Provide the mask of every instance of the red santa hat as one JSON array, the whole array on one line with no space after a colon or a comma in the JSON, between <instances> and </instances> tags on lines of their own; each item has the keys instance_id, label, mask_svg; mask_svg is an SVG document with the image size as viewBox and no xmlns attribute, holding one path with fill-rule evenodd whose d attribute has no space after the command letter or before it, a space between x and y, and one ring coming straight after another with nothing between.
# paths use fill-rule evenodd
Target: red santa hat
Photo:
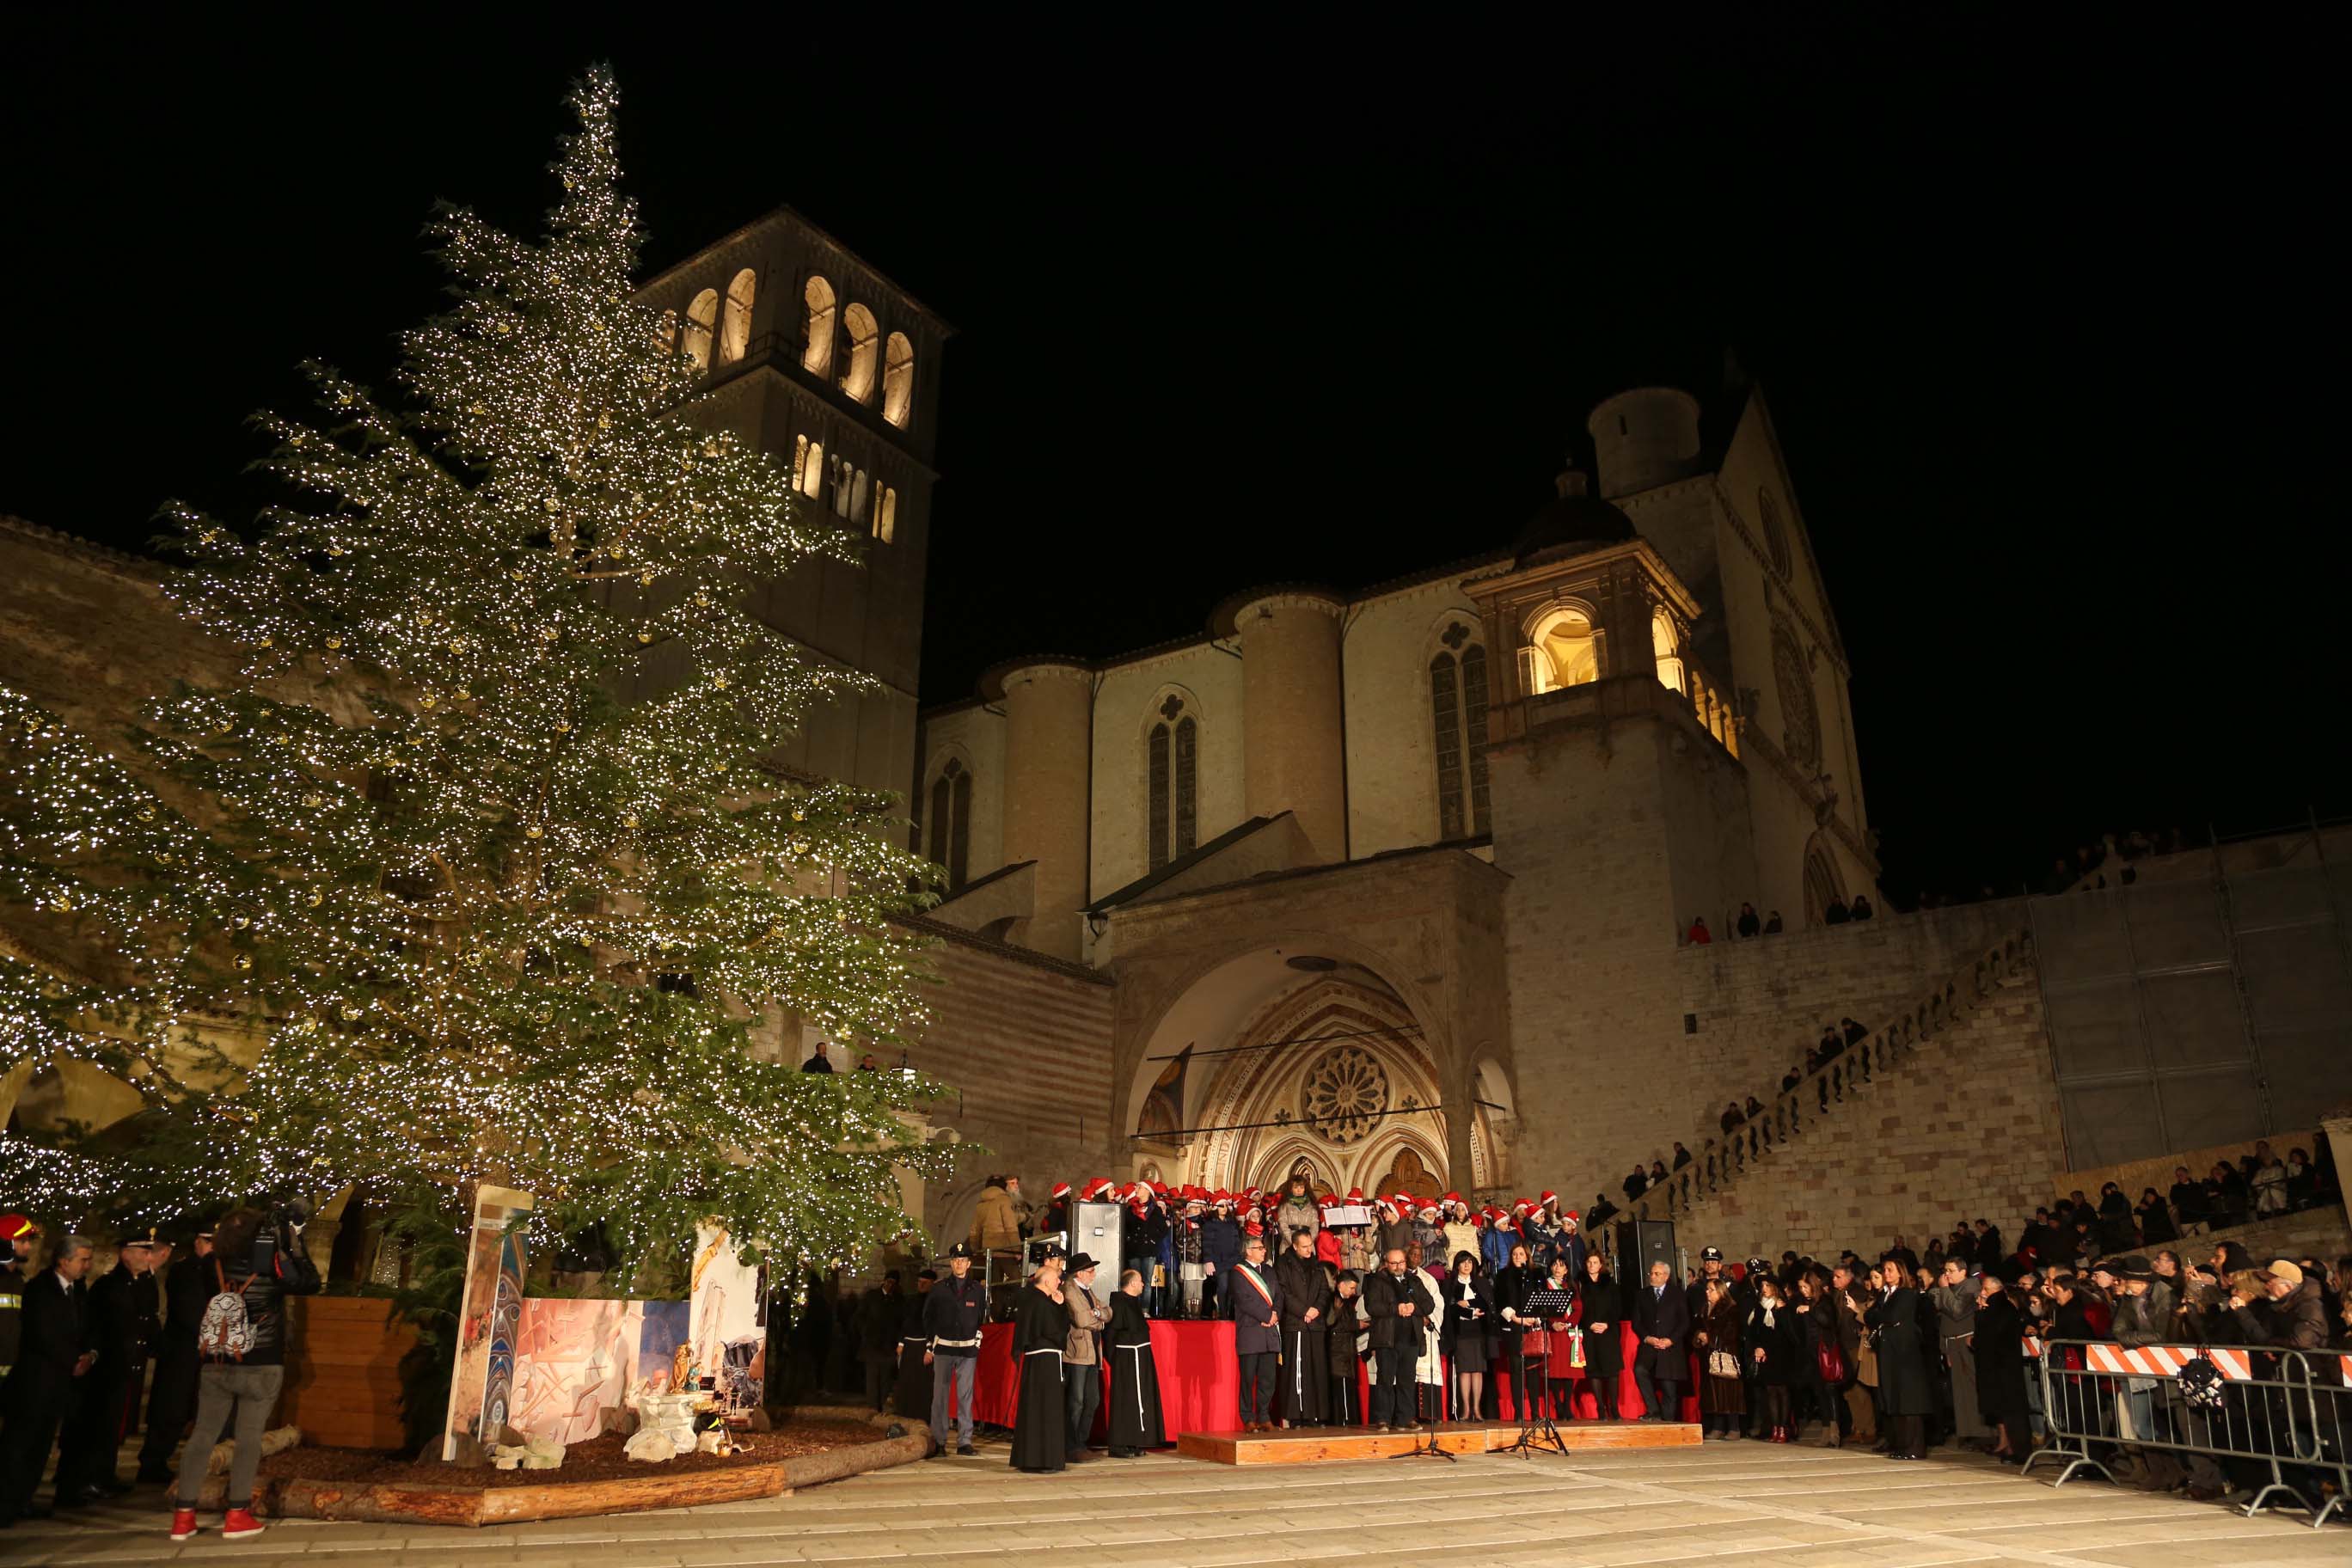
<instances>
[{"instance_id":1,"label":"red santa hat","mask_svg":"<svg viewBox=\"0 0 2352 1568\"><path fill-rule=\"evenodd\" d=\"M1412 1194L1404 1191L1401 1190L1392 1194L1394 1202L1402 1209L1411 1209L1416 1206L1416 1201Z\"/></svg>"},{"instance_id":2,"label":"red santa hat","mask_svg":"<svg viewBox=\"0 0 2352 1568\"><path fill-rule=\"evenodd\" d=\"M1323 1206L1337 1206L1339 1200L1336 1195L1327 1193L1320 1197L1319 1204Z\"/></svg>"},{"instance_id":3,"label":"red santa hat","mask_svg":"<svg viewBox=\"0 0 2352 1568\"><path fill-rule=\"evenodd\" d=\"M1212 1195L1213 1204L1230 1205L1234 1202L1232 1194L1224 1189L1216 1189Z\"/></svg>"},{"instance_id":4,"label":"red santa hat","mask_svg":"<svg viewBox=\"0 0 2352 1568\"><path fill-rule=\"evenodd\" d=\"M1464 1202L1459 1192L1447 1192L1443 1200L1444 1204L1450 1205L1462 1205Z\"/></svg>"},{"instance_id":5,"label":"red santa hat","mask_svg":"<svg viewBox=\"0 0 2352 1568\"><path fill-rule=\"evenodd\" d=\"M1512 1213L1516 1215L1524 1213L1535 1206L1531 1201L1525 1198L1521 1198L1516 1201L1512 1206Z\"/></svg>"},{"instance_id":6,"label":"red santa hat","mask_svg":"<svg viewBox=\"0 0 2352 1568\"><path fill-rule=\"evenodd\" d=\"M1421 1215L1425 1218L1434 1218L1440 1214L1440 1205L1434 1202L1423 1204L1420 1210Z\"/></svg>"},{"instance_id":7,"label":"red santa hat","mask_svg":"<svg viewBox=\"0 0 2352 1568\"><path fill-rule=\"evenodd\" d=\"M1062 1182L1057 1184L1052 1188L1050 1195L1052 1199L1056 1200L1066 1198L1072 1190L1066 1182Z\"/></svg>"},{"instance_id":8,"label":"red santa hat","mask_svg":"<svg viewBox=\"0 0 2352 1568\"><path fill-rule=\"evenodd\" d=\"M1360 1187L1351 1187L1348 1192L1346 1201L1350 1204L1362 1204L1365 1200Z\"/></svg>"},{"instance_id":9,"label":"red santa hat","mask_svg":"<svg viewBox=\"0 0 2352 1568\"><path fill-rule=\"evenodd\" d=\"M1396 1218L1400 1213L1396 1201L1392 1198L1381 1198L1377 1205L1379 1209L1391 1219Z\"/></svg>"},{"instance_id":10,"label":"red santa hat","mask_svg":"<svg viewBox=\"0 0 2352 1568\"><path fill-rule=\"evenodd\" d=\"M1541 1205L1548 1207L1556 1203L1557 1199L1556 1192L1547 1191L1541 1194L1540 1201Z\"/></svg>"},{"instance_id":11,"label":"red santa hat","mask_svg":"<svg viewBox=\"0 0 2352 1568\"><path fill-rule=\"evenodd\" d=\"M1094 1178L1083 1188L1080 1194L1081 1201L1092 1202L1103 1195L1106 1191L1111 1188L1112 1184L1107 1178Z\"/></svg>"},{"instance_id":12,"label":"red santa hat","mask_svg":"<svg viewBox=\"0 0 2352 1568\"><path fill-rule=\"evenodd\" d=\"M1565 1212L1563 1215L1563 1224L1567 1226L1575 1226L1579 1225L1580 1215L1579 1211L1571 1210Z\"/></svg>"}]
</instances>

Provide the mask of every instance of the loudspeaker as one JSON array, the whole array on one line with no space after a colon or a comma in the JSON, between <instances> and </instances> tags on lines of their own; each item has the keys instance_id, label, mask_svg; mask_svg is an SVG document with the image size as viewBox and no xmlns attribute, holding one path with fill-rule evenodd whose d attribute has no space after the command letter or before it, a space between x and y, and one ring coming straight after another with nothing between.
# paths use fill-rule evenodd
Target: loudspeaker
<instances>
[{"instance_id":1,"label":"loudspeaker","mask_svg":"<svg viewBox=\"0 0 2352 1568\"><path fill-rule=\"evenodd\" d=\"M1089 1254L1103 1271L1097 1276L1097 1295L1106 1300L1117 1289L1119 1273L1123 1267L1122 1233L1126 1209L1118 1204L1082 1202L1072 1205L1068 1252L1074 1256L1081 1251ZM1110 1282L1107 1290L1100 1282L1107 1279Z\"/></svg>"},{"instance_id":2,"label":"loudspeaker","mask_svg":"<svg viewBox=\"0 0 2352 1568\"><path fill-rule=\"evenodd\" d=\"M1680 1270L1673 1222L1665 1220L1627 1219L1617 1224L1618 1280L1626 1285L1647 1283L1650 1264L1663 1261L1669 1267L1669 1279L1680 1279Z\"/></svg>"}]
</instances>

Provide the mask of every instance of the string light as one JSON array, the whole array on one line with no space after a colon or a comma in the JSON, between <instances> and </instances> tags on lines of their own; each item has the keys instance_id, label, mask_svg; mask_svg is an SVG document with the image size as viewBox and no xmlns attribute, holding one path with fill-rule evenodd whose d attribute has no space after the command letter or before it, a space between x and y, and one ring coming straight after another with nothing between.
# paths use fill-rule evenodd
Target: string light
<instances>
[{"instance_id":1,"label":"string light","mask_svg":"<svg viewBox=\"0 0 2352 1568\"><path fill-rule=\"evenodd\" d=\"M137 1089L149 1111L127 1147L86 1150L0 1131L0 1184L16 1204L67 1218L131 1202L165 1210L217 1204L225 1194L495 1181L536 1192L543 1226L601 1221L624 1254L677 1242L709 1215L786 1258L849 1258L906 1228L894 1168L945 1175L945 1151L911 1142L904 1117L938 1091L902 1074L801 1075L791 1018L858 1048L892 1048L921 1031L920 955L888 921L937 875L878 832L888 799L839 783L787 784L761 766L823 704L877 689L869 678L812 662L746 608L741 585L857 552L845 532L803 517L787 473L742 442L698 429L693 365L657 344L657 312L631 300L636 208L619 188L612 78L599 69L578 84L550 233L531 246L457 211L433 229L457 302L405 337L400 407L321 364L306 367L332 427L268 416L269 470L309 504L272 510L250 540L184 509L170 514L188 561L165 584L177 609L245 650L235 679L152 697L129 742L99 745L0 687L0 897L57 924L45 950L82 955L71 976L0 952L0 1027L23 1053L95 1064ZM624 706L656 626L710 678ZM603 580L678 583L691 611L654 611Z\"/></svg>"}]
</instances>

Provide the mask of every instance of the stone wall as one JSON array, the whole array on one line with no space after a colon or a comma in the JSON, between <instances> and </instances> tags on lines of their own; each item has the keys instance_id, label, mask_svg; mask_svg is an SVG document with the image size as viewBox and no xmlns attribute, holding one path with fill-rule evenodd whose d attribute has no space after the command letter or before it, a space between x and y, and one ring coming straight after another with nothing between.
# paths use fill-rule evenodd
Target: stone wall
<instances>
[{"instance_id":1,"label":"stone wall","mask_svg":"<svg viewBox=\"0 0 2352 1568\"><path fill-rule=\"evenodd\" d=\"M1973 958L2027 925L2022 903L2014 900L1958 907L1758 939L1683 947L1673 955L1677 995L1667 1001L1677 1030L1696 1027L1681 1037L1676 1055L1686 1069L1663 1089L1670 1099L1649 1159L1664 1157L1673 1139L1682 1138L1695 1152L1717 1129L1726 1100L1752 1093L1767 1102L1826 1026L1851 1016L1873 1031L1920 1000ZM2064 1156L2054 1145L2044 1177Z\"/></svg>"},{"instance_id":2,"label":"stone wall","mask_svg":"<svg viewBox=\"0 0 2352 1568\"><path fill-rule=\"evenodd\" d=\"M1734 1258L1792 1249L1822 1258L1849 1247L1869 1257L1899 1233L1916 1244L1965 1220L1988 1217L2011 1239L2045 1196L2050 1173L2062 1157L2058 1106L2037 988L2029 983L2007 985L1957 1026L1907 1054L1881 1080L1853 1091L1820 1123L1748 1169L1725 1190L1699 1201L1677 1222L1677 1244L1692 1252L1712 1244Z\"/></svg>"},{"instance_id":3,"label":"stone wall","mask_svg":"<svg viewBox=\"0 0 2352 1568\"><path fill-rule=\"evenodd\" d=\"M1108 980L1076 965L1053 961L929 922L912 922L936 941L921 960L939 978L922 990L933 1019L908 1055L908 1065L957 1091L929 1110L934 1127L952 1128L965 1142L986 1146L959 1159L953 1179L934 1185L926 1194L926 1217L935 1239L948 1243L966 1234L983 1177L1001 1173L1020 1176L1024 1195L1042 1208L1055 1181L1111 1173L1109 1042L1113 989Z\"/></svg>"}]
</instances>

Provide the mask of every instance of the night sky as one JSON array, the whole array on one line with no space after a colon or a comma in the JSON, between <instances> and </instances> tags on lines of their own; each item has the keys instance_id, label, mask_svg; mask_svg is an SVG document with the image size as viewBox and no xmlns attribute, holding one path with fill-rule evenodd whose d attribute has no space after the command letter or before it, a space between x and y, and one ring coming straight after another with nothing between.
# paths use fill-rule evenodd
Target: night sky
<instances>
[{"instance_id":1,"label":"night sky","mask_svg":"<svg viewBox=\"0 0 2352 1568\"><path fill-rule=\"evenodd\" d=\"M824 225L950 321L922 696L952 700L992 658L1040 648L1100 655L1194 631L1224 592L1269 578L1360 584L1510 542L1569 456L1590 468L1586 410L1626 384L1681 384L1722 415L1727 354L1767 389L1852 662L1867 800L1895 896L2038 876L2056 848L2125 825L2241 832L2352 810L2341 773L2336 612L2348 552L2319 478L2333 468L2336 278L2323 50L2287 36L2057 34L2034 12L1939 27L1720 19L1650 31L1476 32L1438 12L1284 37L1231 19L1212 36L1101 34L1076 55L1065 39L918 29L908 13L714 12L698 32L620 33L564 20L509 37L456 12L384 11L373 29L310 9L256 37L97 9L99 27L16 17L0 65L11 298L0 511L133 549L173 494L242 521L257 506L246 414L301 397L295 363L312 354L382 379L397 333L437 304L418 231L437 197L536 233L565 80L592 58L613 60L623 89L623 147L657 268L781 203Z\"/></svg>"}]
</instances>

